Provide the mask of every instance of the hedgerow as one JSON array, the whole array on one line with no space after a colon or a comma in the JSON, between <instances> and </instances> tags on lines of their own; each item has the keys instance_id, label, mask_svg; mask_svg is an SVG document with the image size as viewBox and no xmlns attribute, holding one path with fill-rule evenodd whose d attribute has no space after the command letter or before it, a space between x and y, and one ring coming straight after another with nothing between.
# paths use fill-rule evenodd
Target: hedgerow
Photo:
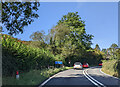
<instances>
[{"instance_id":1,"label":"hedgerow","mask_svg":"<svg viewBox=\"0 0 120 87\"><path fill-rule=\"evenodd\" d=\"M3 34L2 37L2 52L3 56L2 61L3 75L14 75L15 71L17 70L22 72L25 71L30 71L32 69L40 69L44 67L45 68L49 67L47 66L51 66L53 65L55 60L54 61L54 56L51 52L46 49L42 48L41 49L37 48L34 48L24 44L15 38L12 37L8 35Z\"/></svg>"}]
</instances>

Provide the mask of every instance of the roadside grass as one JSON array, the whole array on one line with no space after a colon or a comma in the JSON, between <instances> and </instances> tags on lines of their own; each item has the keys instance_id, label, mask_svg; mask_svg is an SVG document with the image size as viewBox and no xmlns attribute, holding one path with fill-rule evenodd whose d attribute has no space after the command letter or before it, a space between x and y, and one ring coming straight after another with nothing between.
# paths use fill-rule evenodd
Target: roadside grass
<instances>
[{"instance_id":1,"label":"roadside grass","mask_svg":"<svg viewBox=\"0 0 120 87\"><path fill-rule=\"evenodd\" d=\"M115 71L115 67L114 67L117 61L118 60L113 59L115 60L104 60L103 62L102 69L101 70L106 73L113 76L118 77L118 74L116 70Z\"/></svg>"},{"instance_id":2,"label":"roadside grass","mask_svg":"<svg viewBox=\"0 0 120 87\"><path fill-rule=\"evenodd\" d=\"M21 78L17 79L14 77L3 77L2 80L3 83L1 84L6 85L33 85L37 86L38 85L51 76L61 71L71 69L74 67L65 67L63 68L58 68L50 69L36 70L31 70L30 72L24 73L20 73L20 77Z\"/></svg>"}]
</instances>

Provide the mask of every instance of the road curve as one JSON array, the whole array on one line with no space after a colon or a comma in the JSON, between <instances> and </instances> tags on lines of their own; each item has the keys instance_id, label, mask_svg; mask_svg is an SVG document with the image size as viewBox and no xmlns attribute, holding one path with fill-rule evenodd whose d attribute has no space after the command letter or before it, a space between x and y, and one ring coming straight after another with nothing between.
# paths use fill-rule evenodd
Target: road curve
<instances>
[{"instance_id":1,"label":"road curve","mask_svg":"<svg viewBox=\"0 0 120 87\"><path fill-rule=\"evenodd\" d=\"M104 74L100 72L101 67L93 67L89 68L81 70L76 70L72 69L64 71L61 72L57 74L48 80L40 86L38 87L120 87L120 80Z\"/></svg>"},{"instance_id":2,"label":"road curve","mask_svg":"<svg viewBox=\"0 0 120 87\"><path fill-rule=\"evenodd\" d=\"M105 74L103 74L100 70L101 68L97 66L98 67L93 67L88 69L87 72L89 75L95 79L103 84L107 87L120 87L120 80L111 76L109 76Z\"/></svg>"}]
</instances>

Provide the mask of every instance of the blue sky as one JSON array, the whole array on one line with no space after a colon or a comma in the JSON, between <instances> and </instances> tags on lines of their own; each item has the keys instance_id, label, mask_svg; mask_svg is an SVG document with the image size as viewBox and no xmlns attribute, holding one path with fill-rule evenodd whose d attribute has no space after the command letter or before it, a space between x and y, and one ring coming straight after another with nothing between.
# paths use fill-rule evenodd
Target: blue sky
<instances>
[{"instance_id":1,"label":"blue sky","mask_svg":"<svg viewBox=\"0 0 120 87\"><path fill-rule=\"evenodd\" d=\"M44 30L46 33L47 34L49 29L50 29L55 25L56 25L58 21L62 18L62 16L67 14L69 12L78 12L83 21L84 19L86 27L86 31L89 35L90 34L94 35L94 37L92 41L93 43L92 47L94 48L96 44L99 44L100 48L108 48L113 43L118 43L118 3L116 2L41 2L40 9L39 7L38 13L40 17L37 19L30 25L24 28L24 32L25 33L14 36L15 37L19 38L17 39L25 40L29 41L30 40L29 36L34 32ZM7 33L7 31L3 32L6 33Z\"/></svg>"}]
</instances>

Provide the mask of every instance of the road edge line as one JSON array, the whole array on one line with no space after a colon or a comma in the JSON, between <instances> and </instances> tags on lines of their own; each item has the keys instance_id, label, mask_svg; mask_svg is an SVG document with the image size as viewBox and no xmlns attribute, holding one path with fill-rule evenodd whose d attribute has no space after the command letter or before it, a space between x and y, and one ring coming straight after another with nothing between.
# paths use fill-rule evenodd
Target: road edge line
<instances>
[{"instance_id":1,"label":"road edge line","mask_svg":"<svg viewBox=\"0 0 120 87\"><path fill-rule=\"evenodd\" d=\"M50 77L46 80L39 86L37 87L42 87L43 86L50 80L54 77L56 76L56 74Z\"/></svg>"},{"instance_id":2,"label":"road edge line","mask_svg":"<svg viewBox=\"0 0 120 87\"><path fill-rule=\"evenodd\" d=\"M105 75L115 78L119 80L120 80L118 77L115 77L104 72L100 69L100 72L104 74Z\"/></svg>"},{"instance_id":3,"label":"road edge line","mask_svg":"<svg viewBox=\"0 0 120 87\"><path fill-rule=\"evenodd\" d=\"M59 72L50 77L48 79L43 82L42 83L42 84L37 87L42 87L43 86L50 80L54 77L59 73L61 72ZM69 68L68 70L70 70ZM64 71L66 71L65 69Z\"/></svg>"},{"instance_id":4,"label":"road edge line","mask_svg":"<svg viewBox=\"0 0 120 87\"><path fill-rule=\"evenodd\" d=\"M48 79L42 83L39 87L41 87L47 83L51 78Z\"/></svg>"}]
</instances>

